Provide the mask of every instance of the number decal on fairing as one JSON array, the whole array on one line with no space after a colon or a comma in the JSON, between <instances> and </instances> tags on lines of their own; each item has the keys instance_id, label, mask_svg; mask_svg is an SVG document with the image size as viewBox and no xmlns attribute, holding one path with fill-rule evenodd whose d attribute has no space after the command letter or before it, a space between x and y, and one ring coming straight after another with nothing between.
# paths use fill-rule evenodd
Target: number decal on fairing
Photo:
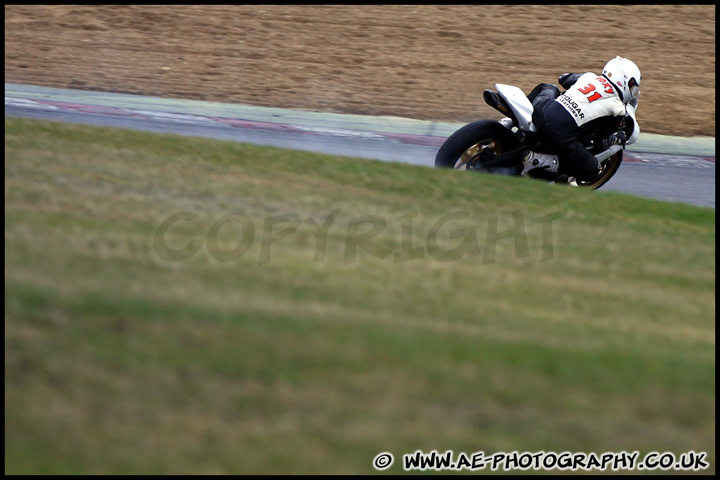
<instances>
[{"instance_id":1,"label":"number decal on fairing","mask_svg":"<svg viewBox=\"0 0 720 480\"><path fill-rule=\"evenodd\" d=\"M588 101L591 102L601 98L602 96L600 93L595 90L595 86L589 83L586 87L580 88L579 89L580 92L586 95L588 95ZM591 96L589 93L594 91L595 91Z\"/></svg>"}]
</instances>

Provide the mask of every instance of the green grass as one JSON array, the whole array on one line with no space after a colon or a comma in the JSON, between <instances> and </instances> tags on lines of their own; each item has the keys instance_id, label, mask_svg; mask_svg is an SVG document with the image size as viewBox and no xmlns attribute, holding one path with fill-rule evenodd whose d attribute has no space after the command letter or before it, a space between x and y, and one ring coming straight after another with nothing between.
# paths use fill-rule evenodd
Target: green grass
<instances>
[{"instance_id":1,"label":"green grass","mask_svg":"<svg viewBox=\"0 0 720 480\"><path fill-rule=\"evenodd\" d=\"M389 473L401 473L401 454L417 451L501 452L707 451L714 473L715 419L715 210L607 192L579 190L514 178L485 176L199 139L5 118L5 473L261 473L373 473L372 458L384 450L397 458ZM271 244L270 219L281 214L295 222L296 231ZM364 216L382 231L368 243L352 233ZM170 250L197 246L197 253L172 262ZM325 242L315 242L324 220L336 213ZM183 211L189 215L170 224L161 244L162 222ZM448 213L462 217L449 221L432 237ZM247 223L221 222L230 213ZM358 225L360 235L372 225Z\"/></svg>"}]
</instances>

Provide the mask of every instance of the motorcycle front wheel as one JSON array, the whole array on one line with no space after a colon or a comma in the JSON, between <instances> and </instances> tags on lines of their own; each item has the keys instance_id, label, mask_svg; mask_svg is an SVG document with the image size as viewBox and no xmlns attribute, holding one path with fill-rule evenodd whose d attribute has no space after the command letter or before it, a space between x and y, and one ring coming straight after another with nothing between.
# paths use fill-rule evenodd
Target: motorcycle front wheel
<instances>
[{"instance_id":1,"label":"motorcycle front wheel","mask_svg":"<svg viewBox=\"0 0 720 480\"><path fill-rule=\"evenodd\" d=\"M443 143L436 156L435 166L441 168L451 168L461 170L467 170L468 162L474 157L482 153L484 149L490 148L497 155L519 148L519 141L511 131L504 127L496 121L488 120L481 120L466 125L455 132Z\"/></svg>"},{"instance_id":2,"label":"motorcycle front wheel","mask_svg":"<svg viewBox=\"0 0 720 480\"><path fill-rule=\"evenodd\" d=\"M621 150L615 154L603 161L601 163L602 168L600 172L594 179L587 181L577 181L577 186L594 189L598 189L607 183L614 175L618 170L622 161L623 155L623 151Z\"/></svg>"}]
</instances>

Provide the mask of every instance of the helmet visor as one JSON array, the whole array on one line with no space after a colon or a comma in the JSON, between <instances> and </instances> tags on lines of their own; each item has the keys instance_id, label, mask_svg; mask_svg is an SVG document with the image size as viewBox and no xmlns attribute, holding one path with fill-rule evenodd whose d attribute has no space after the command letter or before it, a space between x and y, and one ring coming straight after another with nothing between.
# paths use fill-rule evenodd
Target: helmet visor
<instances>
[{"instance_id":1,"label":"helmet visor","mask_svg":"<svg viewBox=\"0 0 720 480\"><path fill-rule=\"evenodd\" d=\"M631 94L633 98L637 99L639 97L640 89L639 85L637 81L633 76L628 82L628 87Z\"/></svg>"}]
</instances>

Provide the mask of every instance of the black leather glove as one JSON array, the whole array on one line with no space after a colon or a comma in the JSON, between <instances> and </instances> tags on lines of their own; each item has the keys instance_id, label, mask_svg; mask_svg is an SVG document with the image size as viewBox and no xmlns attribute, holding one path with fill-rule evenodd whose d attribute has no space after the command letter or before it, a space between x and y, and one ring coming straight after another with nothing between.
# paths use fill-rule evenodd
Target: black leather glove
<instances>
[{"instance_id":1,"label":"black leather glove","mask_svg":"<svg viewBox=\"0 0 720 480\"><path fill-rule=\"evenodd\" d=\"M558 83L567 90L574 84L581 75L574 73L565 73L560 75L558 79Z\"/></svg>"},{"instance_id":2,"label":"black leather glove","mask_svg":"<svg viewBox=\"0 0 720 480\"><path fill-rule=\"evenodd\" d=\"M627 136L624 130L622 129L612 134L606 139L602 141L603 150L607 150L609 148L614 145L624 145L627 140Z\"/></svg>"}]
</instances>

